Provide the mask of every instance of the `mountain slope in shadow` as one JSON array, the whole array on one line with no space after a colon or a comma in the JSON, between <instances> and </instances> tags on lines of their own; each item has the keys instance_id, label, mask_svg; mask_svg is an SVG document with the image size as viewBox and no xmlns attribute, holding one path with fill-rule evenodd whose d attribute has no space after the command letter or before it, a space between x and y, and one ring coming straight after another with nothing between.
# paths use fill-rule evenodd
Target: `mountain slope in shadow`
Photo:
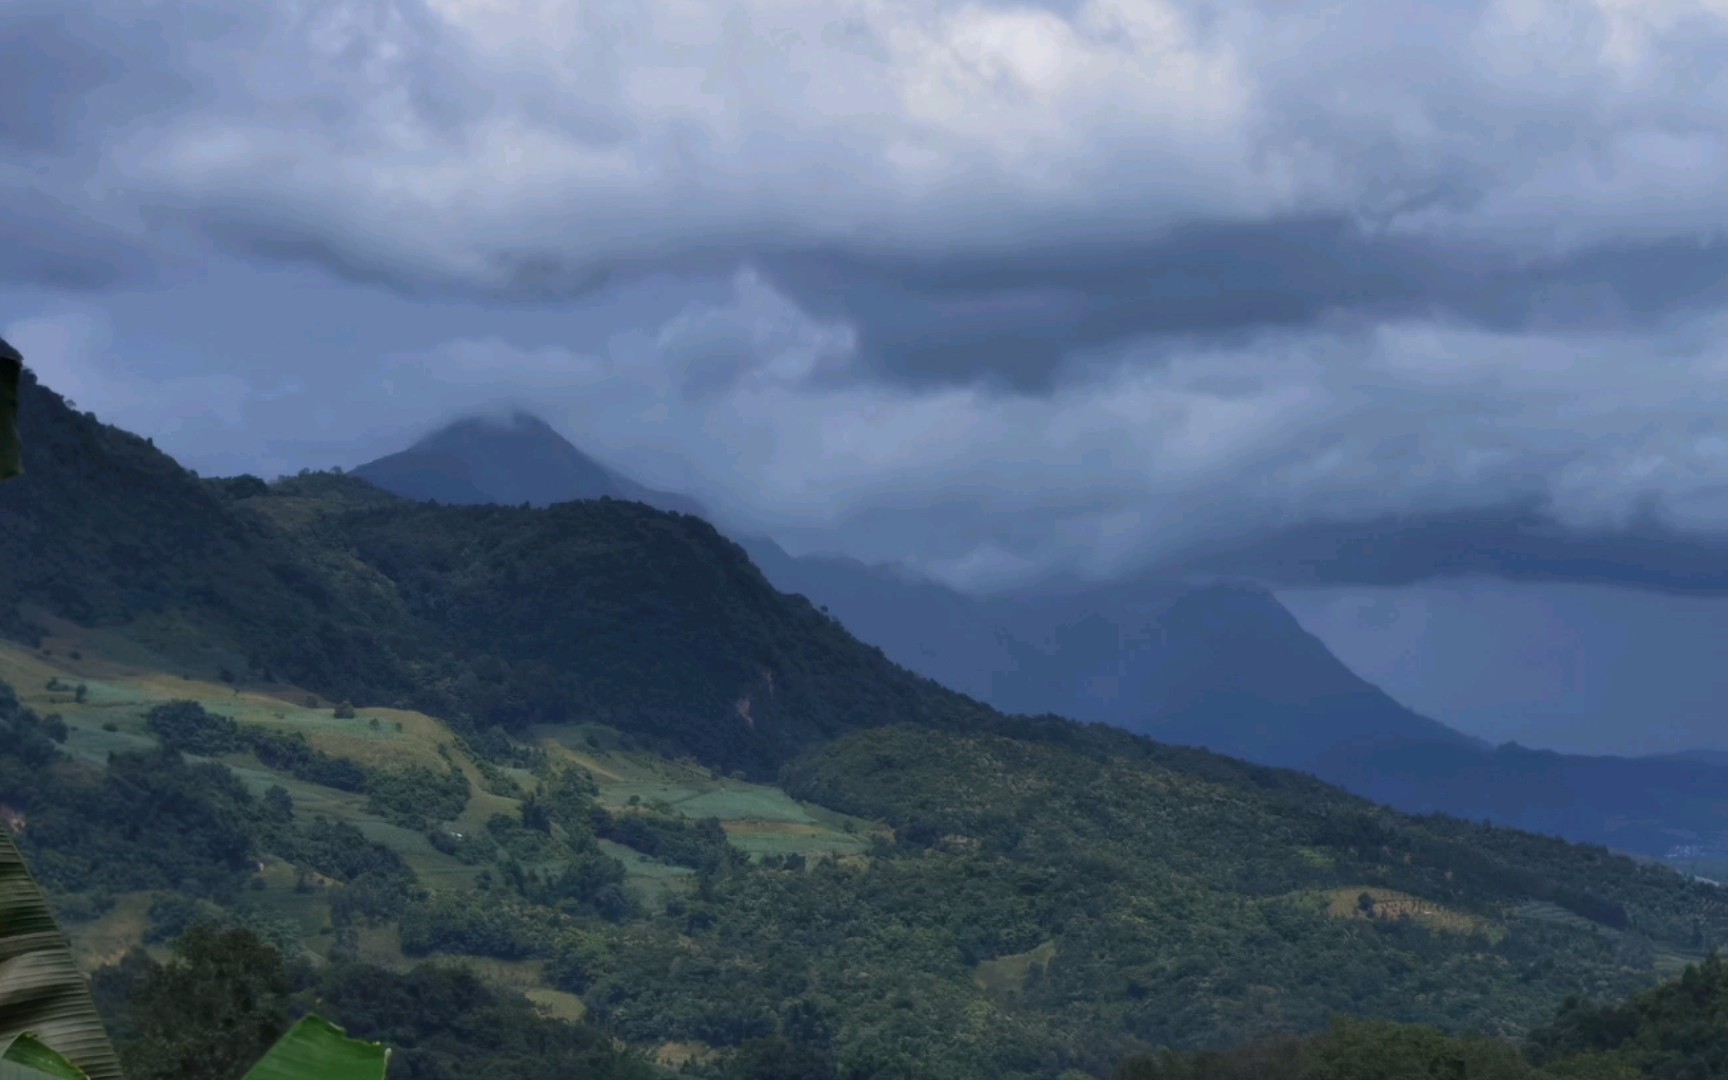
<instances>
[{"instance_id":1,"label":"mountain slope in shadow","mask_svg":"<svg viewBox=\"0 0 1728 1080\"><path fill-rule=\"evenodd\" d=\"M1488 745L1410 710L1347 668L1266 589L1243 583L1200 584L1147 577L1093 587L1028 589L986 597L968 596L901 567L872 565L839 556L793 556L767 537L743 537L738 541L776 589L804 596L889 660L1012 714L1058 716L1122 727L1169 743L1201 747L1260 764L1293 767L1400 809L1444 812L1658 855L1677 843L1715 842L1727 817L1728 768L1713 760L1592 758ZM408 451L361 467L353 473L406 497L456 503L476 501L550 503L570 498L626 498L694 513L695 501L651 491L594 462L541 420L523 416L509 423L460 421Z\"/></svg>"},{"instance_id":2,"label":"mountain slope in shadow","mask_svg":"<svg viewBox=\"0 0 1728 1080\"><path fill-rule=\"evenodd\" d=\"M568 500L545 510L508 506L437 506L396 497L355 476L313 472L267 484L255 477L200 479L145 440L78 412L26 371L22 388L24 475L8 482L0 506L0 635L35 645L55 618L102 629L149 650L166 670L434 713L474 736L581 718L609 724L672 756L687 753L712 766L767 777L802 750L838 734L894 718L937 725L989 711L896 665L809 605L774 589L739 548L701 519L622 500Z\"/></svg>"},{"instance_id":3,"label":"mountain slope in shadow","mask_svg":"<svg viewBox=\"0 0 1728 1080\"><path fill-rule=\"evenodd\" d=\"M1313 768L1330 747L1342 741L1412 741L1471 747L1473 740L1413 712L1348 670L1265 590L1249 585L1194 585L1154 579L1083 590L1034 590L985 598L973 598L904 570L827 556L793 557L766 537L739 541L768 579L783 591L805 596L903 666L1006 711L1109 723L1175 742L1202 746L1264 764ZM575 499L616 498L689 513L700 512L694 500L649 489L594 461L541 419L519 412L503 419L477 417L457 420L402 452L359 466L350 473L404 497L455 504L482 502L544 506Z\"/></svg>"}]
</instances>

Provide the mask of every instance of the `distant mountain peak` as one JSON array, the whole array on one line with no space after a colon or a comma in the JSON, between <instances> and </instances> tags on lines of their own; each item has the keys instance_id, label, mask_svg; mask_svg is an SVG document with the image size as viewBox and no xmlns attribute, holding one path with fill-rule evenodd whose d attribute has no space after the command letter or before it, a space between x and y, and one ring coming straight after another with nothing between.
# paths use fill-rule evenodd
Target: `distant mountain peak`
<instances>
[{"instance_id":1,"label":"distant mountain peak","mask_svg":"<svg viewBox=\"0 0 1728 1080\"><path fill-rule=\"evenodd\" d=\"M520 448L573 456L597 469L604 468L586 455L544 418L522 407L513 407L506 410L475 411L450 419L420 438L409 447L408 451L426 451L477 440L516 445Z\"/></svg>"},{"instance_id":2,"label":"distant mountain peak","mask_svg":"<svg viewBox=\"0 0 1728 1080\"><path fill-rule=\"evenodd\" d=\"M461 504L548 505L582 499L612 498L644 503L663 510L705 516L703 509L694 499L648 488L587 455L542 417L519 405L477 411L447 422L402 451L359 465L352 473L393 494L416 500Z\"/></svg>"},{"instance_id":3,"label":"distant mountain peak","mask_svg":"<svg viewBox=\"0 0 1728 1080\"><path fill-rule=\"evenodd\" d=\"M548 438L573 447L546 419L522 406L514 405L495 409L479 410L463 414L449 420L421 439L416 445L431 442L451 433L469 431L528 433Z\"/></svg>"}]
</instances>

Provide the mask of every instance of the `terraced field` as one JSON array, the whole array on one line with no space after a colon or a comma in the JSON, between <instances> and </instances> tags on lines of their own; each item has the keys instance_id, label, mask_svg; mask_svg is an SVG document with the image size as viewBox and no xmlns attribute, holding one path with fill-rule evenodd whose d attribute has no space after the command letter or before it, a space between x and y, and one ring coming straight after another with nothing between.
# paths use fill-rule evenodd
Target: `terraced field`
<instances>
[{"instance_id":1,"label":"terraced field","mask_svg":"<svg viewBox=\"0 0 1728 1080\"><path fill-rule=\"evenodd\" d=\"M1504 928L1489 920L1464 912L1457 911L1407 893L1375 886L1336 888L1318 896L1324 901L1325 914L1334 918L1357 919L1411 919L1433 929L1460 934L1481 934L1494 942L1504 935ZM1372 909L1364 909L1361 899L1365 894L1372 902Z\"/></svg>"},{"instance_id":2,"label":"terraced field","mask_svg":"<svg viewBox=\"0 0 1728 1080\"><path fill-rule=\"evenodd\" d=\"M154 705L189 699L244 726L303 733L320 752L388 771L418 766L442 772L451 761L469 777L472 795L460 816L446 826L453 831L481 830L494 814L518 815L520 799L488 792L482 775L446 722L419 712L358 706L352 719L335 717L333 704L288 685L234 685L218 679L164 673L152 651L133 640L58 623L39 649L0 642L0 680L12 685L25 703L40 714L59 714L68 726L67 751L96 765L112 754L147 749L157 744L143 717ZM880 826L800 803L776 788L722 776L692 762L672 762L631 746L619 733L594 724L540 728L531 735L556 760L582 766L596 779L600 804L616 811L643 806L694 819L719 818L731 842L752 856L797 854L854 856L866 850ZM393 823L374 809L365 795L322 786L267 768L248 752L219 759L257 795L276 785L289 792L297 816L345 822L402 855L423 886L435 890L472 889L483 869L439 852L421 832ZM293 867L279 861L264 863L248 902L313 956L322 956L331 945L330 912L323 888L305 888ZM72 926L81 962L92 969L143 942L153 895L131 893L100 918ZM656 905L687 890L693 871L653 859L609 840L601 846L627 869L626 887L642 901ZM523 990L550 1016L579 1017L581 1000L544 984L538 962L461 957L493 980ZM395 969L409 966L394 925L362 929L357 945L360 957ZM506 773L527 791L537 783L528 770L506 769Z\"/></svg>"},{"instance_id":3,"label":"terraced field","mask_svg":"<svg viewBox=\"0 0 1728 1080\"><path fill-rule=\"evenodd\" d=\"M530 734L554 756L589 769L599 787L601 804L614 810L643 804L694 819L717 818L733 844L753 856L799 854L814 857L827 854L852 855L867 850L874 835L887 833L880 826L796 801L780 789L723 776L692 762L675 762L618 748L617 735L592 724L536 727Z\"/></svg>"}]
</instances>

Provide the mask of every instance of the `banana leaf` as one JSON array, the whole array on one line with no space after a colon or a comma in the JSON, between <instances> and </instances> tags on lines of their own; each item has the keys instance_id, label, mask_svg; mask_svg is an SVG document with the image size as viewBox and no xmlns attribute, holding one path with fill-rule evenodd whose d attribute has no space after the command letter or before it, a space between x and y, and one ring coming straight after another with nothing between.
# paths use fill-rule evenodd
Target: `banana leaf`
<instances>
[{"instance_id":1,"label":"banana leaf","mask_svg":"<svg viewBox=\"0 0 1728 1080\"><path fill-rule=\"evenodd\" d=\"M28 1033L20 1033L0 1041L0 1080L87 1080L87 1075L56 1051Z\"/></svg>"},{"instance_id":2,"label":"banana leaf","mask_svg":"<svg viewBox=\"0 0 1728 1080\"><path fill-rule=\"evenodd\" d=\"M27 1034L61 1054L91 1080L121 1080L120 1065L92 1001L87 982L77 969L66 938L56 924L44 896L7 831L0 826L0 1041L16 1048L19 1036Z\"/></svg>"},{"instance_id":3,"label":"banana leaf","mask_svg":"<svg viewBox=\"0 0 1728 1080\"><path fill-rule=\"evenodd\" d=\"M290 1029L254 1067L245 1074L243 1080L384 1080L390 1050L381 1045L351 1038L339 1027L317 1015L309 1015Z\"/></svg>"},{"instance_id":4,"label":"banana leaf","mask_svg":"<svg viewBox=\"0 0 1728 1080\"><path fill-rule=\"evenodd\" d=\"M11 346L0 339L0 482L20 474L22 470L22 459L17 427L17 418L22 370L22 356Z\"/></svg>"}]
</instances>

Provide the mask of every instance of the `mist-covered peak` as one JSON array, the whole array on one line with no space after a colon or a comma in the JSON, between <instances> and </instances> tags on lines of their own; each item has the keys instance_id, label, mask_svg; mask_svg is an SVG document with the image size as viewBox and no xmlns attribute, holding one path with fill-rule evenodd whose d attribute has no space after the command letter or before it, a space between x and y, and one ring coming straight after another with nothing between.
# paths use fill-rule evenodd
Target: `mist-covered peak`
<instances>
[{"instance_id":1,"label":"mist-covered peak","mask_svg":"<svg viewBox=\"0 0 1728 1080\"><path fill-rule=\"evenodd\" d=\"M404 450L358 466L353 472L380 487L404 497L455 504L528 504L541 506L581 499L612 498L645 503L669 511L700 514L702 508L691 498L650 489L589 456L543 418L518 406L501 410L479 411L452 420Z\"/></svg>"}]
</instances>

